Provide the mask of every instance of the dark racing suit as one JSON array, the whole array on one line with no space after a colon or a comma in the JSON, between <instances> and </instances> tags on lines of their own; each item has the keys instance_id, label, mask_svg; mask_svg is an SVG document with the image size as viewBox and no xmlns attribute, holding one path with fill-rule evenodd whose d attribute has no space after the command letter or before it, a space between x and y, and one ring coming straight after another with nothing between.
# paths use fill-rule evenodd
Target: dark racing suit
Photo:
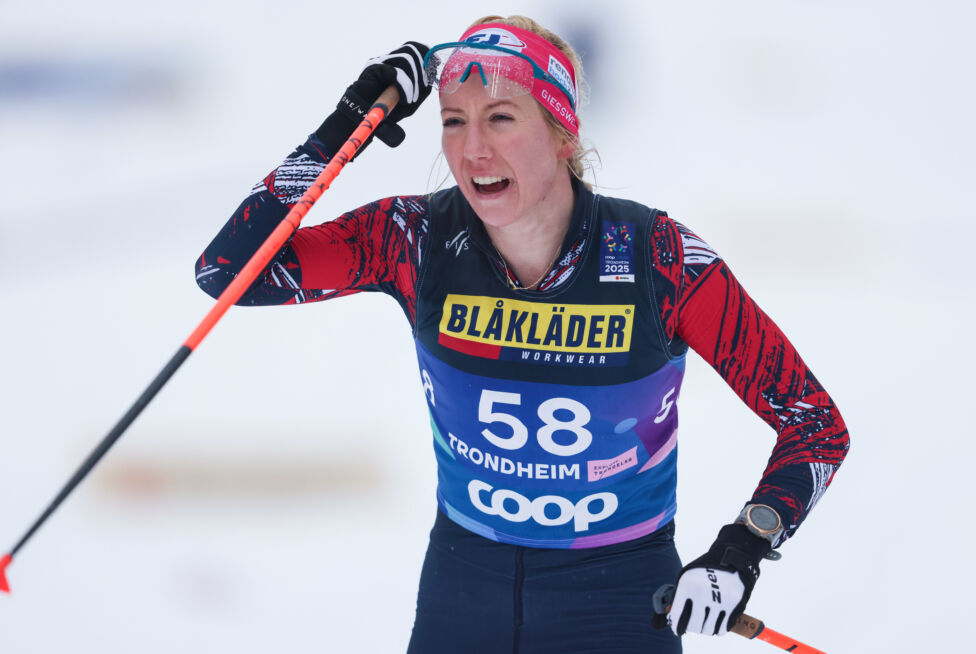
<instances>
[{"instance_id":1,"label":"dark racing suit","mask_svg":"<svg viewBox=\"0 0 976 654\"><path fill-rule=\"evenodd\" d=\"M469 540L479 563L504 577L509 555L547 557L540 569L581 564L559 550L622 549L635 544L656 563L661 581L636 580L645 597L632 603L642 610L657 584L674 580L678 567L670 537L676 506L677 401L689 346L713 366L750 408L777 431L777 443L751 501L773 506L784 519L784 540L791 536L827 487L849 446L845 425L834 404L779 329L748 296L716 253L692 232L663 213L632 202L602 197L576 184L576 205L560 257L535 291L523 289L494 250L481 223L456 187L427 196L405 196L382 199L319 226L300 229L240 301L243 305L294 304L324 300L360 291L382 291L397 299L413 329L437 456L439 517L424 570L412 651L449 651L465 633L488 651L499 651L485 639L510 637L493 626L479 628L444 616L460 598L434 608L429 597L478 595L479 591L445 586L464 576L437 553ZM204 290L217 297L329 160L313 136L254 189L198 260L197 281ZM583 631L558 644L546 639L561 615L569 631L579 627L565 590L566 607L534 617L535 632L525 623L526 605L519 601L511 638L534 643L528 651L581 651L592 634L594 650L610 651L604 637L612 612L589 635ZM617 586L627 584L630 562L610 569ZM511 580L531 605L525 569ZM634 647L656 638L665 648L666 634L646 636L641 628ZM497 543L485 549L457 527ZM602 606L619 606L611 597Z\"/></svg>"}]
</instances>

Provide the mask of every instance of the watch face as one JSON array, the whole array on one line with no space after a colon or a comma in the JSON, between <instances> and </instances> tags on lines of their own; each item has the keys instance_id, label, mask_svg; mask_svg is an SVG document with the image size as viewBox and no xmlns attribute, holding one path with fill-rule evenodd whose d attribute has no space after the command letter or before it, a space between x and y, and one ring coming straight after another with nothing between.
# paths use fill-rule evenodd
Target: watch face
<instances>
[{"instance_id":1,"label":"watch face","mask_svg":"<svg viewBox=\"0 0 976 654\"><path fill-rule=\"evenodd\" d=\"M749 512L748 517L756 527L763 531L774 531L780 527L780 520L778 515L770 508L758 505L752 507Z\"/></svg>"}]
</instances>

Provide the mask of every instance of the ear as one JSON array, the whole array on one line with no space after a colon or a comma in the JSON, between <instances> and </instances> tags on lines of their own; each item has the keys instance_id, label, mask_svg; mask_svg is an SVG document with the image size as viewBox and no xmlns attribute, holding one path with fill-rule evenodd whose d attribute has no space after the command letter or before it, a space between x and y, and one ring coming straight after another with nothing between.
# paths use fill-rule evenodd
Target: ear
<instances>
[{"instance_id":1,"label":"ear","mask_svg":"<svg viewBox=\"0 0 976 654\"><path fill-rule=\"evenodd\" d=\"M561 138L561 144L557 150L557 158L562 159L570 159L575 151L575 143L565 138Z\"/></svg>"}]
</instances>

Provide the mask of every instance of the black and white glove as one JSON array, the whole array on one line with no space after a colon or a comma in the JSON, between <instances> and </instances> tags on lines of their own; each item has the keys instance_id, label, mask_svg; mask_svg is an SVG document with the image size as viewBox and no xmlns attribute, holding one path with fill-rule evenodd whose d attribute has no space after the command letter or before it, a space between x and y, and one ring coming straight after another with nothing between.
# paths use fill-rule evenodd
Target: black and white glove
<instances>
[{"instance_id":1,"label":"black and white glove","mask_svg":"<svg viewBox=\"0 0 976 654\"><path fill-rule=\"evenodd\" d=\"M316 131L316 135L326 147L326 151L332 156L337 152L366 115L374 102L387 87L395 85L401 98L394 109L374 131L374 135L391 147L396 147L404 140L405 134L398 121L413 114L430 94L431 88L423 73L423 59L428 50L426 45L410 41L390 53L368 60L358 79L346 89L335 110ZM360 148L359 153L370 143L372 137Z\"/></svg>"},{"instance_id":2,"label":"black and white glove","mask_svg":"<svg viewBox=\"0 0 976 654\"><path fill-rule=\"evenodd\" d=\"M742 523L723 526L709 551L684 567L678 579L670 609L667 615L667 623L678 637L687 632L711 635L724 635L744 611L760 573L759 562L772 549L769 541L753 534Z\"/></svg>"}]
</instances>

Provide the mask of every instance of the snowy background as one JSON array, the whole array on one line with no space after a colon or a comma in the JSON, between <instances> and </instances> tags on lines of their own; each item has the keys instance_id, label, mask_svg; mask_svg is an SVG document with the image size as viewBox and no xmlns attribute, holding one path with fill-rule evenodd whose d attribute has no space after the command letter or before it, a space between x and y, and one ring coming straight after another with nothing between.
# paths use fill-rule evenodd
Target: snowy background
<instances>
[{"instance_id":1,"label":"snowy background","mask_svg":"<svg viewBox=\"0 0 976 654\"><path fill-rule=\"evenodd\" d=\"M478 15L528 14L567 36L583 53L593 97L581 113L585 134L602 156L599 190L666 209L710 242L785 331L838 403L853 435L852 452L834 485L777 564L767 564L748 609L770 626L832 653L962 651L972 610L972 426L968 426L974 301L966 254L976 231L972 4L947 1L780 1L402 3L380 0L367 13L352 3L182 0L154 3L0 0L0 552L10 548L212 305L193 282L192 262L249 189L317 126L366 59L408 40L451 41ZM7 653L402 652L409 637L419 570L435 508L432 447L407 324L395 303L384 296L360 296L301 308L232 310L98 468L22 551L8 571L14 594L0 596L0 652ZM677 547L684 558L697 556L749 496L765 464L774 436L699 359L691 356L683 400ZM306 221L320 222L380 196L433 190L444 176L435 101L406 123L407 141L395 151L378 144L342 174ZM731 635L723 639L685 638L688 653L774 651Z\"/></svg>"}]
</instances>

